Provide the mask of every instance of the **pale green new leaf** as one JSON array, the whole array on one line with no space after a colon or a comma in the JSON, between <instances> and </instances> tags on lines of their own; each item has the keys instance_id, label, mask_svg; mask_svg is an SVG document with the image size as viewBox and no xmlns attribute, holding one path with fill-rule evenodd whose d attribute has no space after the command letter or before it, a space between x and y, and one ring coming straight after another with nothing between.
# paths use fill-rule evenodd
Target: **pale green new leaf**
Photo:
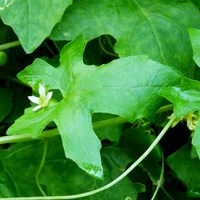
<instances>
[{"instance_id":1,"label":"pale green new leaf","mask_svg":"<svg viewBox=\"0 0 200 200\"><path fill-rule=\"evenodd\" d=\"M21 72L18 76L22 81L34 88L42 82L48 89L58 89L61 91L63 98L60 102L52 104L34 113L29 107L23 116L18 119L13 126L8 129L8 134L21 134L28 133L36 138L51 121L55 122L61 135L66 156L76 162L80 168L95 176L102 177L102 170L101 161L99 152L101 147L100 142L97 137L92 128L92 113L108 113L118 115L124 118L128 121L132 122L138 118L155 114L156 110L163 104L163 99L156 93L162 88L166 86L179 84L182 77L180 73L170 67L160 64L149 59L145 56L132 56L112 61L112 62L99 67L93 66L87 66L84 64L81 56L83 52L86 42L81 36L74 41L65 46L61 53L60 64L59 68L54 68L48 64L43 68L38 66L45 66L44 61L39 60L34 63Z\"/></svg>"},{"instance_id":2,"label":"pale green new leaf","mask_svg":"<svg viewBox=\"0 0 200 200\"><path fill-rule=\"evenodd\" d=\"M182 1L167 1L163 0L159 1L155 0L132 0L134 1L126 0L123 1L119 0L100 0L92 0L92 4L90 0L77 0L68 8L63 16L62 21L52 30L51 38L55 40L71 40L82 34L83 36L89 40L100 36L106 34L112 35L117 41L115 48L116 52L122 57L131 55L144 54L149 55L152 59L160 62L166 65L177 67L181 71L186 74L191 74L193 69L192 54L192 50L187 29L189 27L199 28L200 14L198 8L193 5L190 0Z\"/></svg>"},{"instance_id":3,"label":"pale green new leaf","mask_svg":"<svg viewBox=\"0 0 200 200\"><path fill-rule=\"evenodd\" d=\"M12 27L19 39L24 49L27 53L31 53L33 51L42 43L45 38L49 36L52 29L61 19L64 12L67 7L72 4L72 0L59 0L61 1L53 0L47 0L43 1L39 0L30 1L18 0L14 0L6 9L0 12L0 16L4 23Z\"/></svg>"}]
</instances>

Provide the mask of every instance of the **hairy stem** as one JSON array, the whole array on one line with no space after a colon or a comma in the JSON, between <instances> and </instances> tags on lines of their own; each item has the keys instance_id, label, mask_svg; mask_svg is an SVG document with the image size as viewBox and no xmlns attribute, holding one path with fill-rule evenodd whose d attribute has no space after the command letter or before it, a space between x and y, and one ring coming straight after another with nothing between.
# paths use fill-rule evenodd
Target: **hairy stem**
<instances>
[{"instance_id":1,"label":"hairy stem","mask_svg":"<svg viewBox=\"0 0 200 200\"><path fill-rule=\"evenodd\" d=\"M65 196L60 196L34 197L25 197L13 198L9 198L9 200L54 200L71 199L75 199L90 196L108 189L116 184L124 178L136 167L147 157L159 142L171 126L176 119L177 118L173 116L168 122L161 132L159 134L154 141L149 147L134 163L122 174L114 180L108 184L102 187L92 191L80 194ZM0 198L0 200L6 199L4 198Z\"/></svg>"}]
</instances>

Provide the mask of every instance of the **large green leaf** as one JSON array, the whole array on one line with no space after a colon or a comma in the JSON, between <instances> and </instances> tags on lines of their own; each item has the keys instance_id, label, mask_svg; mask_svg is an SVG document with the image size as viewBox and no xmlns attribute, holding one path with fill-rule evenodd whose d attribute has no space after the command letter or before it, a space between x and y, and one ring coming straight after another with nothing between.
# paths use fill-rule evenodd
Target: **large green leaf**
<instances>
[{"instance_id":1,"label":"large green leaf","mask_svg":"<svg viewBox=\"0 0 200 200\"><path fill-rule=\"evenodd\" d=\"M47 0L43 1L39 0L30 1L18 0L14 0L12 4L7 8L0 13L2 19L4 23L12 27L19 39L23 47L28 54L35 50L50 33L55 24L59 22L65 10L68 6L72 4L72 0L62 0L58 1L54 0Z\"/></svg>"},{"instance_id":2,"label":"large green leaf","mask_svg":"<svg viewBox=\"0 0 200 200\"><path fill-rule=\"evenodd\" d=\"M48 141L46 156L43 168L39 176L39 183L48 196L71 195L86 192L103 186L115 179L124 171L128 163L132 161L130 154L126 150L115 148L107 148L102 150L102 158L104 170L105 171L104 180L97 180L89 176L81 170L71 161L65 157L60 138L56 137ZM16 144L10 147L6 150L0 150L0 168L1 166L0 175L0 197L13 197L36 196L40 196L42 195L36 183L36 176L41 160L43 154L44 146L42 141L35 141L26 143ZM132 199L136 200L138 192L144 191L144 186L141 184L131 182L127 177L118 184L107 191L98 194L94 196L88 197L85 199L94 199L103 200L115 198L124 199L129 196ZM112 194L112 197L108 196Z\"/></svg>"},{"instance_id":3,"label":"large green leaf","mask_svg":"<svg viewBox=\"0 0 200 200\"><path fill-rule=\"evenodd\" d=\"M82 55L86 42L81 36L74 41L65 46L61 53L60 64L59 68L54 68L43 61L39 59L17 75L21 80L35 89L42 83L49 89L58 89L61 91L63 98L60 102L49 105L48 107L35 112L30 108L26 109L24 115L17 120L8 130L8 135L29 133L36 138L51 121L55 122L61 135L66 156L74 161L83 169L87 172L95 176L102 177L102 172L101 161L99 153L101 146L99 141L92 128L92 120L91 118L93 113L109 113L121 116L128 121L132 122L138 118L146 116L153 115L156 111L163 103L163 99L156 93L163 87L170 85L178 84L182 78L181 74L170 67L160 64L149 59L145 56L132 56L116 60L108 64L99 67L93 66L87 66L83 64Z\"/></svg>"},{"instance_id":4,"label":"large green leaf","mask_svg":"<svg viewBox=\"0 0 200 200\"><path fill-rule=\"evenodd\" d=\"M167 65L174 66L180 69L184 74L192 74L192 51L188 33L187 27L199 28L200 15L199 11L189 0L183 1L167 1L163 0L159 1L155 0L137 0L131 1L127 0L123 1L119 0L113 0L109 1L105 0L92 0L92 4L90 0L77 0L66 11L61 21L53 30L50 38L57 40L71 40L82 34L83 36L89 40L104 34L111 34L117 41L115 49L120 56L125 56L141 54L148 54L153 59ZM193 16L193 20L191 20L191 16Z\"/></svg>"}]
</instances>

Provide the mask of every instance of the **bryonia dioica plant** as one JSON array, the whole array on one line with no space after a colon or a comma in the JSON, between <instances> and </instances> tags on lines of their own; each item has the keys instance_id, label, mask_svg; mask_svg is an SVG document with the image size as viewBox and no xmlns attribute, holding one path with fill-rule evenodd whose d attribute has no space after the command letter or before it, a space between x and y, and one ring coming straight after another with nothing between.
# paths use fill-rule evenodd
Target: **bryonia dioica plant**
<instances>
[{"instance_id":1,"label":"bryonia dioica plant","mask_svg":"<svg viewBox=\"0 0 200 200\"><path fill-rule=\"evenodd\" d=\"M116 200L145 200L200 199L200 125L199 121L200 99L200 0L87 0L0 0L0 141L0 199L42 200L59 199Z\"/></svg>"}]
</instances>

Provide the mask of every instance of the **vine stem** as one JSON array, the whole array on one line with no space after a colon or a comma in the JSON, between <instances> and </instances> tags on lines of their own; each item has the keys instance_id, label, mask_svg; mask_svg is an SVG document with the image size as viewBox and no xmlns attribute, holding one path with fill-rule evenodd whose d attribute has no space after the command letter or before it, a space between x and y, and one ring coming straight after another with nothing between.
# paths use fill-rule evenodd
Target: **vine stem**
<instances>
[{"instance_id":1,"label":"vine stem","mask_svg":"<svg viewBox=\"0 0 200 200\"><path fill-rule=\"evenodd\" d=\"M47 196L43 189L42 188L39 182L39 177L44 165L46 157L48 144L48 141L44 140L43 139L44 147L43 152L40 164L37 172L36 175L35 179L36 183L37 186L43 196Z\"/></svg>"},{"instance_id":2,"label":"vine stem","mask_svg":"<svg viewBox=\"0 0 200 200\"><path fill-rule=\"evenodd\" d=\"M3 44L0 45L0 51L8 49L13 47L20 46L21 45L20 41L15 41L11 42Z\"/></svg>"},{"instance_id":3,"label":"vine stem","mask_svg":"<svg viewBox=\"0 0 200 200\"><path fill-rule=\"evenodd\" d=\"M29 141L33 140L33 137L31 135L27 134L21 134L23 135L18 135L4 136L0 137L0 144L15 143ZM95 129L99 129L103 127L120 124L127 122L126 120L120 117L117 117L113 118L96 122L93 123L93 128ZM47 130L42 132L37 139L41 140L42 139L52 137L59 135L59 132L57 128L49 130Z\"/></svg>"},{"instance_id":4,"label":"vine stem","mask_svg":"<svg viewBox=\"0 0 200 200\"><path fill-rule=\"evenodd\" d=\"M161 188L162 185L164 180L164 163L165 165L164 161L164 157L163 152L161 152L162 162L161 171L159 180L157 182L157 186L155 191L151 199L152 200L154 200L155 199L158 192L159 188Z\"/></svg>"},{"instance_id":5,"label":"vine stem","mask_svg":"<svg viewBox=\"0 0 200 200\"><path fill-rule=\"evenodd\" d=\"M122 174L114 180L108 184L102 187L89 192L74 195L64 196L55 196L37 197L26 197L8 198L0 198L0 200L6 200L4 199L11 200L54 200L71 199L75 199L90 196L108 189L116 184L124 178L137 166L147 157L159 142L171 126L176 119L175 115L174 117L173 115L172 117L168 122L166 125L159 134L154 141L148 148L132 165Z\"/></svg>"}]
</instances>

